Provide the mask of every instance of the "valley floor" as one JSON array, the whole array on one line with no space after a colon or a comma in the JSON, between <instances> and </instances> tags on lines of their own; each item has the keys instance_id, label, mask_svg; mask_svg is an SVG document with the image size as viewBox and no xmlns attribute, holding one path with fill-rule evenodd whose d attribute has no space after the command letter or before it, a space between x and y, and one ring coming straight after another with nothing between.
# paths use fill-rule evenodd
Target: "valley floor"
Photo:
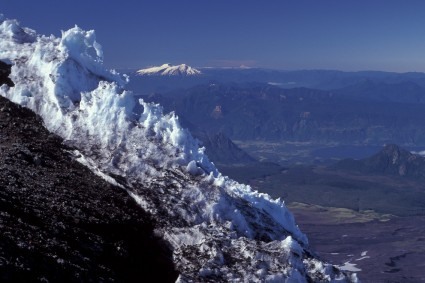
<instances>
[{"instance_id":1,"label":"valley floor","mask_svg":"<svg viewBox=\"0 0 425 283\"><path fill-rule=\"evenodd\" d=\"M357 272L363 283L395 282L412 283L425 282L425 274L424 270L425 264L425 216L399 217L378 214L368 211L359 213L348 209L331 208L295 203L288 205L302 231L308 235L311 247L321 258L334 264L340 265L343 269Z\"/></svg>"},{"instance_id":2,"label":"valley floor","mask_svg":"<svg viewBox=\"0 0 425 283\"><path fill-rule=\"evenodd\" d=\"M410 283L425 282L425 204L425 194L422 181L389 176L367 175L335 170L322 166L298 166L286 168L267 163L260 163L255 165L237 166L222 166L221 170L238 180L250 184L256 189L284 199L302 231L308 236L311 247L321 258L346 270L357 272L362 282L371 283L391 282Z\"/></svg>"}]
</instances>

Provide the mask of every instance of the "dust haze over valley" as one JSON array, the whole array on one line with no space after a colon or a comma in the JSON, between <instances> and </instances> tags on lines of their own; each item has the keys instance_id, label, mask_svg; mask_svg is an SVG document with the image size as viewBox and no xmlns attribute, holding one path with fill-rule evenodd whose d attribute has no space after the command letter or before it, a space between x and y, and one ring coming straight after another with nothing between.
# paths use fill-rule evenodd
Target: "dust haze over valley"
<instances>
[{"instance_id":1,"label":"dust haze over valley","mask_svg":"<svg viewBox=\"0 0 425 283\"><path fill-rule=\"evenodd\" d=\"M32 281L39 282L73 281L137 282L150 278L163 282L413 282L425 282L425 244L425 43L423 34L425 3L421 1L384 0L351 2L302 0L298 1L133 1L112 2L76 0L59 4L51 0L34 3L23 0L2 2L0 13L0 282Z\"/></svg>"}]
</instances>

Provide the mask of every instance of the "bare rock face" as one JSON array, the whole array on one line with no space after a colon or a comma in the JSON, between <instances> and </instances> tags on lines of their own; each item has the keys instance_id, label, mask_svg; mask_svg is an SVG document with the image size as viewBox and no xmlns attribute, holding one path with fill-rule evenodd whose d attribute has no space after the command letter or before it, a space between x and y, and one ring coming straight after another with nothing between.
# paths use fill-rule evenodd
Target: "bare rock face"
<instances>
[{"instance_id":1,"label":"bare rock face","mask_svg":"<svg viewBox=\"0 0 425 283\"><path fill-rule=\"evenodd\" d=\"M43 127L41 119L29 110L16 105L0 96L0 282L56 282L60 280L84 282L115 281L128 282L137 281L142 277L154 276L160 282L174 282L177 276L171 261L171 253L161 241L153 235L154 220L144 212L125 191L108 183L77 162L67 153L70 149L63 145L62 140L49 132ZM0 80L0 84L8 83L7 76L2 76Z\"/></svg>"}]
</instances>

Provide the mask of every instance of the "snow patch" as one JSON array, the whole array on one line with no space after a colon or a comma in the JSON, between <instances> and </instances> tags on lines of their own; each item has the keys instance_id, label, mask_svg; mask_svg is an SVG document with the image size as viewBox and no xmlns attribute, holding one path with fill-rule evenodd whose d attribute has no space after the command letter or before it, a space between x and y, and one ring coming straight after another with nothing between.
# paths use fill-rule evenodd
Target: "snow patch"
<instances>
[{"instance_id":1,"label":"snow patch","mask_svg":"<svg viewBox=\"0 0 425 283\"><path fill-rule=\"evenodd\" d=\"M162 64L164 65L142 69L141 69L137 71L138 75L145 76L197 76L202 74L202 72L197 69L194 68L185 64L178 65L174 66L170 64Z\"/></svg>"},{"instance_id":2,"label":"snow patch","mask_svg":"<svg viewBox=\"0 0 425 283\"><path fill-rule=\"evenodd\" d=\"M356 261L359 261L370 258L370 256L366 256L356 259Z\"/></svg>"},{"instance_id":3,"label":"snow patch","mask_svg":"<svg viewBox=\"0 0 425 283\"><path fill-rule=\"evenodd\" d=\"M73 150L75 151L70 152L74 157L76 161L83 165L87 167L98 176L100 177L109 183L120 188L125 189L125 187L118 183L115 179L108 175L100 171L97 167L95 162L84 156L77 150Z\"/></svg>"},{"instance_id":4,"label":"snow patch","mask_svg":"<svg viewBox=\"0 0 425 283\"><path fill-rule=\"evenodd\" d=\"M370 256L367 256L368 251L364 251L361 253L361 257L355 260L358 261L359 261L370 258Z\"/></svg>"},{"instance_id":5,"label":"snow patch","mask_svg":"<svg viewBox=\"0 0 425 283\"><path fill-rule=\"evenodd\" d=\"M187 172L192 175L198 175L202 174L202 173L201 169L197 166L196 161L192 160L193 161L190 161L188 165L186 167Z\"/></svg>"},{"instance_id":6,"label":"snow patch","mask_svg":"<svg viewBox=\"0 0 425 283\"><path fill-rule=\"evenodd\" d=\"M416 154L421 156L424 157L425 157L425 150L423 151L411 151L412 154Z\"/></svg>"},{"instance_id":7,"label":"snow patch","mask_svg":"<svg viewBox=\"0 0 425 283\"><path fill-rule=\"evenodd\" d=\"M337 266L340 270L352 272L358 272L362 271L361 269L356 267L357 264L352 263L348 261L349 262L346 262L342 265L337 265Z\"/></svg>"}]
</instances>

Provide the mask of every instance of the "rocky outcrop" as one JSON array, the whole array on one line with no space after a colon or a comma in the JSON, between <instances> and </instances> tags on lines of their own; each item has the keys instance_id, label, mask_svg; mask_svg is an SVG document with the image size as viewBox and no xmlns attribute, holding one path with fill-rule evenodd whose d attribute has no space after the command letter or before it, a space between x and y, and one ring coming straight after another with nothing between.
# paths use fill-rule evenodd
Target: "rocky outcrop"
<instances>
[{"instance_id":1,"label":"rocky outcrop","mask_svg":"<svg viewBox=\"0 0 425 283\"><path fill-rule=\"evenodd\" d=\"M393 144L385 146L380 152L368 158L359 160L347 159L341 161L332 167L341 170L358 171L367 174L378 174L387 175L410 178L413 179L425 179L425 159L424 157L410 152Z\"/></svg>"}]
</instances>

